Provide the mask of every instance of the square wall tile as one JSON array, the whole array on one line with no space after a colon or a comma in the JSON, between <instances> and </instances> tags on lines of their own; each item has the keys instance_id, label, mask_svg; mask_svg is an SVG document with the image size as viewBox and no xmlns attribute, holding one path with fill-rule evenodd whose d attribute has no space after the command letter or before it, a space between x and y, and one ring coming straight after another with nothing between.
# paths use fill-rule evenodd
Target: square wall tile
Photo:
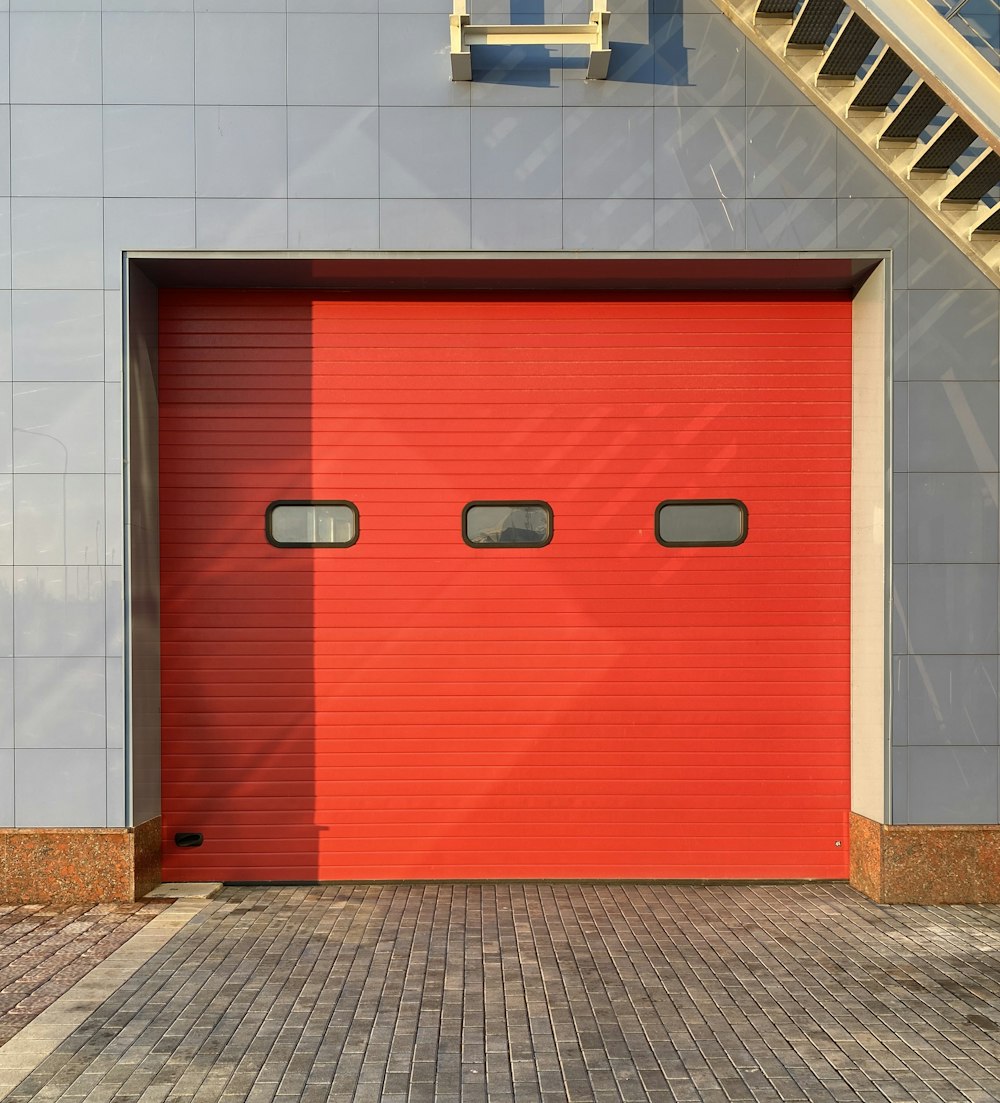
<instances>
[{"instance_id":1,"label":"square wall tile","mask_svg":"<svg viewBox=\"0 0 1000 1103\"><path fill-rule=\"evenodd\" d=\"M371 67L367 60L376 54L376 47L366 48L366 36L377 34L378 78L377 101L384 106L433 106L468 105L471 98L471 82L452 82L449 51L443 45L440 14L380 14L377 28L357 28L356 38L346 40L355 51L343 74L357 90L370 95ZM370 17L356 16L295 17L299 19L362 21ZM329 61L317 57L317 64L329 70ZM341 98L325 101L345 103L359 101Z\"/></svg>"},{"instance_id":2,"label":"square wall tile","mask_svg":"<svg viewBox=\"0 0 1000 1103\"><path fill-rule=\"evenodd\" d=\"M379 191L379 115L377 107L293 107L288 109L288 191L291 198L375 198Z\"/></svg>"},{"instance_id":3,"label":"square wall tile","mask_svg":"<svg viewBox=\"0 0 1000 1103\"><path fill-rule=\"evenodd\" d=\"M891 298L890 310L893 378L898 381L908 379L909 303L909 291L894 288ZM894 272L893 279L897 278L893 264Z\"/></svg>"},{"instance_id":4,"label":"square wall tile","mask_svg":"<svg viewBox=\"0 0 1000 1103\"><path fill-rule=\"evenodd\" d=\"M908 651L914 654L996 654L998 650L998 567L994 564L911 564L907 566L906 623Z\"/></svg>"},{"instance_id":5,"label":"square wall tile","mask_svg":"<svg viewBox=\"0 0 1000 1103\"><path fill-rule=\"evenodd\" d=\"M657 109L655 127L655 195L661 198L742 198L746 193L745 151L746 147L745 108L664 107Z\"/></svg>"},{"instance_id":6,"label":"square wall tile","mask_svg":"<svg viewBox=\"0 0 1000 1103\"><path fill-rule=\"evenodd\" d=\"M833 198L836 194L836 176L837 130L816 107L758 106L747 109L746 123L747 145L747 193L750 198L764 199Z\"/></svg>"},{"instance_id":7,"label":"square wall tile","mask_svg":"<svg viewBox=\"0 0 1000 1103\"><path fill-rule=\"evenodd\" d=\"M14 660L10 657L0 658L0 748L12 748L14 744Z\"/></svg>"},{"instance_id":8,"label":"square wall tile","mask_svg":"<svg viewBox=\"0 0 1000 1103\"><path fill-rule=\"evenodd\" d=\"M472 198L521 199L559 199L562 194L562 113L559 109L542 107L533 108L477 107L472 110Z\"/></svg>"},{"instance_id":9,"label":"square wall tile","mask_svg":"<svg viewBox=\"0 0 1000 1103\"><path fill-rule=\"evenodd\" d=\"M871 161L869 157L854 145L848 137L838 132L837 137L837 195L844 199L863 198L905 198L898 188L893 185L883 170Z\"/></svg>"},{"instance_id":10,"label":"square wall tile","mask_svg":"<svg viewBox=\"0 0 1000 1103\"><path fill-rule=\"evenodd\" d=\"M14 198L12 202L12 271L14 286L19 289L66 289L101 288L103 277L103 204L100 198Z\"/></svg>"},{"instance_id":11,"label":"square wall tile","mask_svg":"<svg viewBox=\"0 0 1000 1103\"><path fill-rule=\"evenodd\" d=\"M196 246L200 249L253 249L258 250L283 249L288 247L288 202L283 199L236 199L198 199L196 203L197 235Z\"/></svg>"},{"instance_id":12,"label":"square wall tile","mask_svg":"<svg viewBox=\"0 0 1000 1103\"><path fill-rule=\"evenodd\" d=\"M13 567L0 567L0 656L12 656L14 651L14 592L15 584Z\"/></svg>"},{"instance_id":13,"label":"square wall tile","mask_svg":"<svg viewBox=\"0 0 1000 1103\"><path fill-rule=\"evenodd\" d=\"M653 110L647 107L602 106L567 108L563 112L564 192L566 198L652 198L654 181L653 158L654 147Z\"/></svg>"},{"instance_id":14,"label":"square wall tile","mask_svg":"<svg viewBox=\"0 0 1000 1103\"><path fill-rule=\"evenodd\" d=\"M891 272L894 284L901 287L906 285L908 228L908 200L902 198L862 199L837 200L837 234L838 248L845 250L891 250L892 256Z\"/></svg>"},{"instance_id":15,"label":"square wall tile","mask_svg":"<svg viewBox=\"0 0 1000 1103\"><path fill-rule=\"evenodd\" d=\"M102 97L101 65L101 13L97 11L75 13L66 11L37 12L13 12L10 17L10 90L12 102L34 104L100 104Z\"/></svg>"},{"instance_id":16,"label":"square wall tile","mask_svg":"<svg viewBox=\"0 0 1000 1103\"><path fill-rule=\"evenodd\" d=\"M891 660L891 741L894 746L905 746L907 741L909 656L893 656Z\"/></svg>"},{"instance_id":17,"label":"square wall tile","mask_svg":"<svg viewBox=\"0 0 1000 1103\"><path fill-rule=\"evenodd\" d=\"M379 245L379 202L374 199L289 199L288 204L288 248L300 250L378 249Z\"/></svg>"},{"instance_id":18,"label":"square wall tile","mask_svg":"<svg viewBox=\"0 0 1000 1103\"><path fill-rule=\"evenodd\" d=\"M398 250L469 249L471 240L471 205L469 199L400 200L382 200L380 204L380 248Z\"/></svg>"},{"instance_id":19,"label":"square wall tile","mask_svg":"<svg viewBox=\"0 0 1000 1103\"><path fill-rule=\"evenodd\" d=\"M236 13L198 13L195 18L195 94L197 103L211 105L277 105L286 103L286 19L283 8L280 12L273 9L270 13L253 14L244 9Z\"/></svg>"},{"instance_id":20,"label":"square wall tile","mask_svg":"<svg viewBox=\"0 0 1000 1103\"><path fill-rule=\"evenodd\" d=\"M914 649L910 645L908 623L908 566L904 564L893 564L891 570L891 647L893 655L903 655Z\"/></svg>"},{"instance_id":21,"label":"square wall tile","mask_svg":"<svg viewBox=\"0 0 1000 1103\"><path fill-rule=\"evenodd\" d=\"M891 389L891 403L893 471L898 472L909 471L909 383L893 382Z\"/></svg>"},{"instance_id":22,"label":"square wall tile","mask_svg":"<svg viewBox=\"0 0 1000 1103\"><path fill-rule=\"evenodd\" d=\"M265 198L283 198L287 189L287 140L286 109L274 107L212 107L196 107L195 119L197 196L202 197Z\"/></svg>"},{"instance_id":23,"label":"square wall tile","mask_svg":"<svg viewBox=\"0 0 1000 1103\"><path fill-rule=\"evenodd\" d=\"M189 14L169 11L134 11L106 12L102 19L103 42L103 89L105 104L185 104L194 102L194 24Z\"/></svg>"},{"instance_id":24,"label":"square wall tile","mask_svg":"<svg viewBox=\"0 0 1000 1103\"><path fill-rule=\"evenodd\" d=\"M56 566L14 567L14 633L17 655L22 656L106 656L105 568L89 566L57 567Z\"/></svg>"},{"instance_id":25,"label":"square wall tile","mask_svg":"<svg viewBox=\"0 0 1000 1103\"><path fill-rule=\"evenodd\" d=\"M966 289L996 290L984 274L922 214L915 204L909 204L908 285L911 289L938 289L943 290Z\"/></svg>"},{"instance_id":26,"label":"square wall tile","mask_svg":"<svg viewBox=\"0 0 1000 1103\"><path fill-rule=\"evenodd\" d=\"M13 338L13 375L17 381L98 381L104 376L104 294L96 289L75 291L15 291L12 296Z\"/></svg>"},{"instance_id":27,"label":"square wall tile","mask_svg":"<svg viewBox=\"0 0 1000 1103\"><path fill-rule=\"evenodd\" d=\"M754 44L746 42L746 102L748 106L811 106L810 101L779 69L777 65L764 55Z\"/></svg>"},{"instance_id":28,"label":"square wall tile","mask_svg":"<svg viewBox=\"0 0 1000 1103\"><path fill-rule=\"evenodd\" d=\"M124 652L124 572L121 566L107 566L105 573L106 582L105 593L105 635L107 656L122 656Z\"/></svg>"},{"instance_id":29,"label":"square wall tile","mask_svg":"<svg viewBox=\"0 0 1000 1103\"><path fill-rule=\"evenodd\" d=\"M0 474L0 565L8 566L14 563L13 519L14 515L13 474Z\"/></svg>"},{"instance_id":30,"label":"square wall tile","mask_svg":"<svg viewBox=\"0 0 1000 1103\"><path fill-rule=\"evenodd\" d=\"M909 823L944 824L973 824L996 823L998 818L998 749L994 747L951 747L909 746L907 755L908 772L907 819Z\"/></svg>"},{"instance_id":31,"label":"square wall tile","mask_svg":"<svg viewBox=\"0 0 1000 1103\"><path fill-rule=\"evenodd\" d=\"M106 752L107 760L107 826L112 827L121 827L126 826L125 814L126 794L125 760L124 749L110 749Z\"/></svg>"},{"instance_id":32,"label":"square wall tile","mask_svg":"<svg viewBox=\"0 0 1000 1103\"><path fill-rule=\"evenodd\" d=\"M121 471L105 475L105 563L120 566L124 564L124 543L125 539L124 516L124 491Z\"/></svg>"},{"instance_id":33,"label":"square wall tile","mask_svg":"<svg viewBox=\"0 0 1000 1103\"><path fill-rule=\"evenodd\" d=\"M1000 557L1000 520L998 478L996 474L972 473L909 474L907 544L909 561L926 563L963 562L996 563Z\"/></svg>"},{"instance_id":34,"label":"square wall tile","mask_svg":"<svg viewBox=\"0 0 1000 1103\"><path fill-rule=\"evenodd\" d=\"M121 382L107 382L104 386L105 461L104 470L108 473L121 473L124 448L123 391Z\"/></svg>"},{"instance_id":35,"label":"square wall tile","mask_svg":"<svg viewBox=\"0 0 1000 1103\"><path fill-rule=\"evenodd\" d=\"M15 744L17 748L49 748L102 747L106 746L106 692L105 659L95 657L72 658L35 657L15 659Z\"/></svg>"},{"instance_id":36,"label":"square wall tile","mask_svg":"<svg viewBox=\"0 0 1000 1103\"><path fill-rule=\"evenodd\" d=\"M653 15L646 17L655 36L656 102L660 105L676 104L695 107L718 106L744 107L746 103L747 55L748 43L742 32L720 13L709 15L691 14L680 16Z\"/></svg>"},{"instance_id":37,"label":"square wall tile","mask_svg":"<svg viewBox=\"0 0 1000 1103\"><path fill-rule=\"evenodd\" d=\"M441 199L466 198L470 195L471 158L470 109L460 107L394 108L380 109L380 167L381 195L383 199L406 198Z\"/></svg>"},{"instance_id":38,"label":"square wall tile","mask_svg":"<svg viewBox=\"0 0 1000 1103\"><path fill-rule=\"evenodd\" d=\"M21 474L14 477L14 563L31 565L54 564L103 564L105 557L105 476L100 474L37 475Z\"/></svg>"},{"instance_id":39,"label":"square wall tile","mask_svg":"<svg viewBox=\"0 0 1000 1103\"><path fill-rule=\"evenodd\" d=\"M60 474L65 472L104 473L104 384L97 382L24 382L13 384L14 467L17 472Z\"/></svg>"},{"instance_id":40,"label":"square wall tile","mask_svg":"<svg viewBox=\"0 0 1000 1103\"><path fill-rule=\"evenodd\" d=\"M913 655L906 660L908 668L907 721L907 739L910 745L969 745L996 746L998 741L998 660L995 656Z\"/></svg>"},{"instance_id":41,"label":"square wall tile","mask_svg":"<svg viewBox=\"0 0 1000 1103\"><path fill-rule=\"evenodd\" d=\"M125 720L125 692L124 659L120 657L108 657L105 664L106 676L105 692L106 698L105 708L107 719L107 744L109 748L124 748Z\"/></svg>"},{"instance_id":42,"label":"square wall tile","mask_svg":"<svg viewBox=\"0 0 1000 1103\"><path fill-rule=\"evenodd\" d=\"M10 32L9 19L0 19L0 103L10 103ZM7 4L4 0L0 0L0 11L7 9Z\"/></svg>"},{"instance_id":43,"label":"square wall tile","mask_svg":"<svg viewBox=\"0 0 1000 1103\"><path fill-rule=\"evenodd\" d=\"M562 47L497 47L489 46L473 51L473 80L468 83L473 106L562 106L564 99L564 87L570 72L562 68Z\"/></svg>"},{"instance_id":44,"label":"square wall tile","mask_svg":"<svg viewBox=\"0 0 1000 1103\"><path fill-rule=\"evenodd\" d=\"M794 250L831 249L836 248L836 201L831 199L807 199L754 199L747 202L747 248L751 250L779 249Z\"/></svg>"},{"instance_id":45,"label":"square wall tile","mask_svg":"<svg viewBox=\"0 0 1000 1103\"><path fill-rule=\"evenodd\" d=\"M14 751L10 749L0 749L0 827L14 827Z\"/></svg>"},{"instance_id":46,"label":"square wall tile","mask_svg":"<svg viewBox=\"0 0 1000 1103\"><path fill-rule=\"evenodd\" d=\"M106 753L104 749L78 749L69 750L27 749L15 750L15 821L17 827L102 827L106 825Z\"/></svg>"},{"instance_id":47,"label":"square wall tile","mask_svg":"<svg viewBox=\"0 0 1000 1103\"><path fill-rule=\"evenodd\" d=\"M908 750L906 746L892 747L890 761L890 774L891 797L890 820L892 824L904 824L908 822L907 815Z\"/></svg>"},{"instance_id":48,"label":"square wall tile","mask_svg":"<svg viewBox=\"0 0 1000 1103\"><path fill-rule=\"evenodd\" d=\"M193 106L114 106L104 108L104 169L105 195L112 197L184 197L193 195L195 190L195 116Z\"/></svg>"},{"instance_id":49,"label":"square wall tile","mask_svg":"<svg viewBox=\"0 0 1000 1103\"><path fill-rule=\"evenodd\" d=\"M0 474L13 472L13 386L9 383L0 384Z\"/></svg>"},{"instance_id":50,"label":"square wall tile","mask_svg":"<svg viewBox=\"0 0 1000 1103\"><path fill-rule=\"evenodd\" d=\"M997 471L1000 398L997 383L977 382L913 382L908 385L909 420L908 431L909 463L911 471L937 472L958 471Z\"/></svg>"},{"instance_id":51,"label":"square wall tile","mask_svg":"<svg viewBox=\"0 0 1000 1103\"><path fill-rule=\"evenodd\" d=\"M662 51L668 54L665 60L668 65L682 55L685 59L690 56L677 46L681 31L679 18L645 13L625 12L620 4L611 14L608 33L611 51L607 80L587 80L585 56L580 52L566 50L562 66L563 102L565 106L619 106L652 107L656 102L658 91L657 63ZM571 19L583 23L589 16L589 8L584 4ZM663 73L662 82L681 79L676 73Z\"/></svg>"},{"instance_id":52,"label":"square wall tile","mask_svg":"<svg viewBox=\"0 0 1000 1103\"><path fill-rule=\"evenodd\" d=\"M105 381L121 381L123 368L123 317L122 294L120 288L104 292L105 367Z\"/></svg>"},{"instance_id":53,"label":"square wall tile","mask_svg":"<svg viewBox=\"0 0 1000 1103\"><path fill-rule=\"evenodd\" d=\"M933 380L948 379L997 381L1000 358L1000 294L997 290L966 290L926 291L914 290L909 292L909 314L908 347L909 379Z\"/></svg>"},{"instance_id":54,"label":"square wall tile","mask_svg":"<svg viewBox=\"0 0 1000 1103\"><path fill-rule=\"evenodd\" d=\"M563 205L563 247L567 249L582 249L608 251L619 250L645 250L654 248L654 200L634 200L610 198L600 199L564 200Z\"/></svg>"},{"instance_id":55,"label":"square wall tile","mask_svg":"<svg viewBox=\"0 0 1000 1103\"><path fill-rule=\"evenodd\" d=\"M193 198L158 199L136 198L105 199L104 233L105 247L105 289L121 287L123 267L123 251L193 249L195 245L195 202Z\"/></svg>"},{"instance_id":56,"label":"square wall tile","mask_svg":"<svg viewBox=\"0 0 1000 1103\"><path fill-rule=\"evenodd\" d=\"M287 18L288 49L288 101L289 105L341 106L378 104L378 73L386 68L387 61L383 46L379 39L379 21L373 5L370 12L364 13L358 7L354 12L290 13ZM450 63L444 80L450 84ZM416 96L410 103L424 102ZM380 59L377 65L371 62L376 58ZM441 55L447 59L447 50Z\"/></svg>"},{"instance_id":57,"label":"square wall tile","mask_svg":"<svg viewBox=\"0 0 1000 1103\"><path fill-rule=\"evenodd\" d=\"M746 246L745 200L717 199L693 199L657 200L655 206L655 249L671 251L742 251Z\"/></svg>"},{"instance_id":58,"label":"square wall tile","mask_svg":"<svg viewBox=\"0 0 1000 1103\"><path fill-rule=\"evenodd\" d=\"M6 290L13 284L12 258L12 201L10 197L0 195L0 289Z\"/></svg>"},{"instance_id":59,"label":"square wall tile","mask_svg":"<svg viewBox=\"0 0 1000 1103\"><path fill-rule=\"evenodd\" d=\"M559 250L562 246L562 204L556 199L474 199L472 203L472 248L494 250Z\"/></svg>"},{"instance_id":60,"label":"square wall tile","mask_svg":"<svg viewBox=\"0 0 1000 1103\"><path fill-rule=\"evenodd\" d=\"M0 384L10 383L13 374L12 359L11 290L0 290Z\"/></svg>"},{"instance_id":61,"label":"square wall tile","mask_svg":"<svg viewBox=\"0 0 1000 1103\"><path fill-rule=\"evenodd\" d=\"M21 196L55 197L64 196L101 196L103 184L102 155L102 111L99 105L15 105L10 109L11 194Z\"/></svg>"},{"instance_id":62,"label":"square wall tile","mask_svg":"<svg viewBox=\"0 0 1000 1103\"><path fill-rule=\"evenodd\" d=\"M891 521L892 563L904 563L908 561L908 475L902 472L895 472L892 476Z\"/></svg>"}]
</instances>

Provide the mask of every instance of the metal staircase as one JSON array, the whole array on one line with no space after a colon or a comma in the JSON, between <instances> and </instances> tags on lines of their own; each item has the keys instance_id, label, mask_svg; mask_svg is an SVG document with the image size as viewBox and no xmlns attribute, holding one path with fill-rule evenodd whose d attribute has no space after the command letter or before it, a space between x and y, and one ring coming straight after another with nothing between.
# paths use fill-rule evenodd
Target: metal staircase
<instances>
[{"instance_id":1,"label":"metal staircase","mask_svg":"<svg viewBox=\"0 0 1000 1103\"><path fill-rule=\"evenodd\" d=\"M1000 73L924 0L735 0L714 0L718 7L926 213L998 287L1000 280Z\"/></svg>"}]
</instances>

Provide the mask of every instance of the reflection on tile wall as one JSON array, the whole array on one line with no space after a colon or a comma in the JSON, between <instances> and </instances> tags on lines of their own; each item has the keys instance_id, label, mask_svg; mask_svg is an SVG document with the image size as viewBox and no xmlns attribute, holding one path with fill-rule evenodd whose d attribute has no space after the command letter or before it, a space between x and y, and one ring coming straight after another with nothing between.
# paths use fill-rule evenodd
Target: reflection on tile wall
<instances>
[{"instance_id":1,"label":"reflection on tile wall","mask_svg":"<svg viewBox=\"0 0 1000 1103\"><path fill-rule=\"evenodd\" d=\"M270 5L235 0L133 3L74 0L71 10L16 10L0 23L0 95L9 88L10 109L0 111L0 824L85 826L123 823L121 254L123 249L562 249L711 251L885 248L893 254L894 487L894 586L895 818L900 822L997 820L997 643L1000 305L997 291L705 0L669 5L623 3L611 23L613 54L608 81L586 82L582 59L535 48L482 50L471 85L449 81L447 0L306 0ZM569 5L538 2L532 17L561 18ZM505 16L511 0L480 0L473 10Z\"/></svg>"}]
</instances>

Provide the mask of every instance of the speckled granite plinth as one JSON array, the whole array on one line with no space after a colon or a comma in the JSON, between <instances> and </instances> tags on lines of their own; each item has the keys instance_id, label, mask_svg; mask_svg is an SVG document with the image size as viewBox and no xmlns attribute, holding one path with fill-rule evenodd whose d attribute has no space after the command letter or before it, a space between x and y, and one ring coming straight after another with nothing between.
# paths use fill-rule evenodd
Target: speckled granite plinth
<instances>
[{"instance_id":1,"label":"speckled granite plinth","mask_svg":"<svg viewBox=\"0 0 1000 1103\"><path fill-rule=\"evenodd\" d=\"M0 904L49 903L59 904L133 901L143 896L160 882L160 819L156 818L131 829L0 829Z\"/></svg>"},{"instance_id":2,"label":"speckled granite plinth","mask_svg":"<svg viewBox=\"0 0 1000 1103\"><path fill-rule=\"evenodd\" d=\"M945 904L953 903L1000 903L1000 825L883 825L856 814L851 815L851 884L860 892L879 903Z\"/></svg>"}]
</instances>

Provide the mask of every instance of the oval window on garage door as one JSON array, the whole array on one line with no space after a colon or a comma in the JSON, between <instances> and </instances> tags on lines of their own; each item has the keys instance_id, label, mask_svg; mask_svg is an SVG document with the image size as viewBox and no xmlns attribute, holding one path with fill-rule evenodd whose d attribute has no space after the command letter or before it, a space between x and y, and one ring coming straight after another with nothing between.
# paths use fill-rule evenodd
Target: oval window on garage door
<instances>
[{"instance_id":1,"label":"oval window on garage door","mask_svg":"<svg viewBox=\"0 0 1000 1103\"><path fill-rule=\"evenodd\" d=\"M748 511L744 502L734 499L690 499L664 501L657 507L655 530L657 541L666 547L723 547L739 545L746 539L748 528Z\"/></svg>"},{"instance_id":2,"label":"oval window on garage door","mask_svg":"<svg viewBox=\"0 0 1000 1103\"><path fill-rule=\"evenodd\" d=\"M486 501L469 503L463 510L462 528L463 538L470 546L478 548L498 548L539 547L548 544L552 540L553 520L552 509L547 503L536 501Z\"/></svg>"},{"instance_id":3,"label":"oval window on garage door","mask_svg":"<svg viewBox=\"0 0 1000 1103\"><path fill-rule=\"evenodd\" d=\"M276 547L346 547L355 544L359 536L358 509L353 503L345 501L275 501L268 506L265 519L265 530L268 541Z\"/></svg>"}]
</instances>

